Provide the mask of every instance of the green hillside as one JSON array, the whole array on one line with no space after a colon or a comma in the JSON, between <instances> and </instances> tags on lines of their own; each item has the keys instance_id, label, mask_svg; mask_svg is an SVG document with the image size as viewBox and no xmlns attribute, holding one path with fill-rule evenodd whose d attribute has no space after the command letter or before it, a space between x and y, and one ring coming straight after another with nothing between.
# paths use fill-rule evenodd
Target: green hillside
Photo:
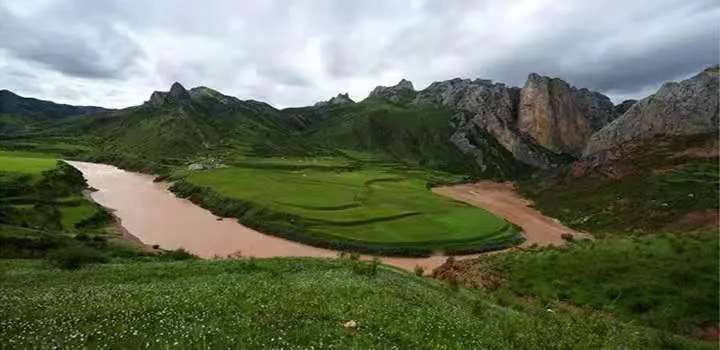
<instances>
[{"instance_id":1,"label":"green hillside","mask_svg":"<svg viewBox=\"0 0 720 350\"><path fill-rule=\"evenodd\" d=\"M398 105L379 100L370 100L355 104L333 105L278 110L264 103L249 100L243 101L204 87L195 88L187 91L178 84L169 92L157 92L143 105L116 111L68 117L48 122L41 127L30 130L0 130L8 136L0 146L18 149L18 144L36 143L59 138L71 139L73 143L93 146L82 154L75 154L89 160L112 162L120 165L142 161L168 165L188 164L198 157L209 157L224 161L241 154L259 157L301 156L306 157L331 156L347 156L346 150L371 153L378 157L415 166L486 178L512 178L523 174L527 169L519 164L492 136L486 135L476 142L484 155L483 164L477 164L474 158L465 154L451 142L453 110Z\"/></svg>"},{"instance_id":2,"label":"green hillside","mask_svg":"<svg viewBox=\"0 0 720 350\"><path fill-rule=\"evenodd\" d=\"M570 314L515 310L499 306L492 296L417 277L381 266L349 260L293 259L238 260L159 263L128 262L94 266L76 271L62 271L29 261L0 261L0 314L4 315L0 327L4 345L13 348L43 347L78 348L205 348L332 348L355 349L380 348L447 349L456 348L499 348L565 349L578 347L597 349L645 349L671 346L698 347L695 343L677 337L663 336L652 330L621 323L599 316L574 317ZM343 327L350 320L355 321L356 328Z\"/></svg>"}]
</instances>

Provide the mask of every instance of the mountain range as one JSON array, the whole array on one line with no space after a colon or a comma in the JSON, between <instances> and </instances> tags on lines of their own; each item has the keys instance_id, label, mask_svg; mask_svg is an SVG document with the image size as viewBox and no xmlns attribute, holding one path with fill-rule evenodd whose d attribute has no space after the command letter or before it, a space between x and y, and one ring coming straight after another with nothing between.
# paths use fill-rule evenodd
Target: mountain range
<instances>
[{"instance_id":1,"label":"mountain range","mask_svg":"<svg viewBox=\"0 0 720 350\"><path fill-rule=\"evenodd\" d=\"M616 105L606 96L598 92L575 87L560 79L531 73L522 88L486 80L454 79L434 83L422 90L416 90L411 82L404 79L394 86L377 86L364 101L355 102L345 93L311 106L279 110L266 103L228 96L206 87L187 89L175 82L167 92L155 91L143 105L116 110L84 106L71 106L19 96L7 90L0 91L0 134L8 138L69 136L92 139L100 151L134 155L160 161L175 161L201 155L220 155L238 149L254 155L307 155L334 154L344 149L379 153L395 159L443 170L466 173L481 177L512 178L533 169L557 168L578 159L596 159L628 142L640 142L664 135L671 136L717 133L720 67L713 66L684 81L666 83L654 94L639 101L629 100Z\"/></svg>"}]
</instances>

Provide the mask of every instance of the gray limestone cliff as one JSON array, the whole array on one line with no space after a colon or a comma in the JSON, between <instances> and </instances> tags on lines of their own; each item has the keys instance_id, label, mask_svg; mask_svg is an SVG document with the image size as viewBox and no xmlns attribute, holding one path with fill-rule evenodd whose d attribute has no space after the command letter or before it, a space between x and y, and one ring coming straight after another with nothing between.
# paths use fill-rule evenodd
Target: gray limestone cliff
<instances>
[{"instance_id":1,"label":"gray limestone cliff","mask_svg":"<svg viewBox=\"0 0 720 350\"><path fill-rule=\"evenodd\" d=\"M402 79L398 84L390 87L378 86L369 94L368 98L375 99L383 99L391 102L404 104L413 101L417 94L412 83L406 79Z\"/></svg>"},{"instance_id":2,"label":"gray limestone cliff","mask_svg":"<svg viewBox=\"0 0 720 350\"><path fill-rule=\"evenodd\" d=\"M343 95L342 93L326 101L322 101L315 104L314 106L336 105L347 104L349 104L356 103L350 98L348 93L344 93Z\"/></svg>"},{"instance_id":3,"label":"gray limestone cliff","mask_svg":"<svg viewBox=\"0 0 720 350\"><path fill-rule=\"evenodd\" d=\"M658 136L678 136L717 132L720 112L719 105L720 66L716 65L706 69L692 78L679 82L667 82L655 94L641 100L634 104L620 117L599 131L592 135L584 151L585 156L604 150L612 148L627 142L649 139Z\"/></svg>"}]
</instances>

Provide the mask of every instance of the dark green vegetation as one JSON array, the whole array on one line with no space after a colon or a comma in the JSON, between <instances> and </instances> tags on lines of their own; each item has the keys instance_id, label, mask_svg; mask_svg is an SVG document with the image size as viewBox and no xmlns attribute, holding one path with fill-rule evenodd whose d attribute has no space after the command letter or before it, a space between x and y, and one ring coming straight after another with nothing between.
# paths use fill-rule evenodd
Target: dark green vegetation
<instances>
[{"instance_id":1,"label":"dark green vegetation","mask_svg":"<svg viewBox=\"0 0 720 350\"><path fill-rule=\"evenodd\" d=\"M689 348L699 346L682 338L663 336L653 330L616 322L600 316L575 317L558 313L519 311L498 306L492 296L449 286L381 266L373 274L357 267L360 262L336 259L244 259L240 260L159 263L132 263L97 265L70 272L27 261L0 261L0 314L4 316L0 326L4 346L11 348L43 347L78 348L235 348L375 348L529 348L538 349L566 348L618 349L660 348L670 344ZM344 328L343 323L354 320L357 328Z\"/></svg>"},{"instance_id":2,"label":"dark green vegetation","mask_svg":"<svg viewBox=\"0 0 720 350\"><path fill-rule=\"evenodd\" d=\"M595 172L614 172L613 176L609 177L591 173L587 176L580 176L563 173L550 177L541 177L521 182L520 187L522 193L533 200L537 208L549 216L557 218L572 227L598 234L651 233L677 222L687 215L717 212L719 205L720 171L718 167L717 134L668 139L658 139L646 144L642 144L623 154L621 159L599 169L591 169ZM680 230L692 229L693 221L688 221L681 225Z\"/></svg>"},{"instance_id":3,"label":"dark green vegetation","mask_svg":"<svg viewBox=\"0 0 720 350\"><path fill-rule=\"evenodd\" d=\"M531 250L522 253L504 254L483 257L478 263L489 274L493 276L496 284L487 286L499 293L533 297L543 304L560 303L560 307L573 306L591 310L601 310L621 319L671 332L704 336L703 332L714 327L720 320L718 313L718 236L716 231L702 231L677 235L671 234L624 237L612 237L596 241L576 241L566 247Z\"/></svg>"},{"instance_id":4,"label":"dark green vegetation","mask_svg":"<svg viewBox=\"0 0 720 350\"><path fill-rule=\"evenodd\" d=\"M135 255L135 248L116 242L108 242L107 228L113 221L112 217L107 211L86 199L82 195L82 191L86 189L86 183L80 172L65 163L52 158L38 158L38 154L26 152L1 152L0 157L0 258L39 258L51 255L51 260L59 262L75 259L77 264L82 264L83 257L97 256L96 260L105 260L105 254L119 256Z\"/></svg>"},{"instance_id":5,"label":"dark green vegetation","mask_svg":"<svg viewBox=\"0 0 720 350\"><path fill-rule=\"evenodd\" d=\"M404 169L397 166L377 164L372 167L365 166L356 170L339 169L341 162L325 159L325 165L308 161L286 159L282 162L244 163L252 168L239 167L192 172L171 187L173 192L213 211L216 215L237 217L241 223L264 232L319 246L382 255L426 256L441 250L451 254L457 251L472 252L492 250L517 244L522 240L515 226L481 209L434 195L426 189L428 179L451 182L461 179L450 174Z\"/></svg>"}]
</instances>

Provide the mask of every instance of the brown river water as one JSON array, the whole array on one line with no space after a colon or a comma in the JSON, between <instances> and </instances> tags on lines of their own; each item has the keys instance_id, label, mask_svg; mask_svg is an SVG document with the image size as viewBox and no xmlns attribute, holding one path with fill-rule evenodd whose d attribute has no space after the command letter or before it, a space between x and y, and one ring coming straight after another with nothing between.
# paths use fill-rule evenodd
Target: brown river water
<instances>
[{"instance_id":1,"label":"brown river water","mask_svg":"<svg viewBox=\"0 0 720 350\"><path fill-rule=\"evenodd\" d=\"M153 183L153 176L126 171L109 165L71 161L67 162L82 172L89 185L98 190L91 193L91 198L99 204L112 210L121 221L122 226L132 235L147 245L158 245L164 249L172 249L183 248L203 258L223 257L239 254L243 256L268 257L336 257L338 252L331 250L314 247L263 234L239 224L235 219L226 219L218 221L215 215L187 200L175 197L168 189L168 183ZM419 265L428 273L445 262L446 256L433 256L426 258L408 258L380 257L384 263L409 270Z\"/></svg>"}]
</instances>

